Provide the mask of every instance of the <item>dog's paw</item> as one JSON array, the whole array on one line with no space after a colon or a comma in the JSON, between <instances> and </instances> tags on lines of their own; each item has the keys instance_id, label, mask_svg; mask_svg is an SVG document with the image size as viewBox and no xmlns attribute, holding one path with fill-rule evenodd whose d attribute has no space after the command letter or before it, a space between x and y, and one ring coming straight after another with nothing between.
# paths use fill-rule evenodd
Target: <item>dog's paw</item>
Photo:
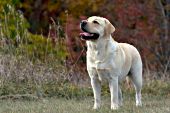
<instances>
[{"instance_id":1,"label":"dog's paw","mask_svg":"<svg viewBox=\"0 0 170 113\"><path fill-rule=\"evenodd\" d=\"M115 105L111 105L111 109L113 110L117 110L119 107L119 105L117 104L113 104Z\"/></svg>"},{"instance_id":2,"label":"dog's paw","mask_svg":"<svg viewBox=\"0 0 170 113\"><path fill-rule=\"evenodd\" d=\"M99 104L95 104L93 107L94 110L96 110L100 108L100 105Z\"/></svg>"},{"instance_id":3,"label":"dog's paw","mask_svg":"<svg viewBox=\"0 0 170 113\"><path fill-rule=\"evenodd\" d=\"M142 105L142 103L141 102L137 102L136 105L137 107L141 107Z\"/></svg>"}]
</instances>

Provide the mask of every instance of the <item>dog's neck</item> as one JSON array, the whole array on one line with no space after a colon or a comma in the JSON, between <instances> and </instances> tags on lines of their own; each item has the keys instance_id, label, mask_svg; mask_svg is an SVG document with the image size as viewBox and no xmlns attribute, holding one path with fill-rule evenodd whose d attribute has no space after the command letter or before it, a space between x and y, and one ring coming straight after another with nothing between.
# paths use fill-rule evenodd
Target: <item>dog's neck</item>
<instances>
[{"instance_id":1,"label":"dog's neck","mask_svg":"<svg viewBox=\"0 0 170 113\"><path fill-rule=\"evenodd\" d=\"M88 41L86 42L87 44L88 50L96 51L100 51L101 48L105 47L106 50L108 48L106 46L111 43L113 44L111 45L116 45L112 43L118 43L112 38L111 34L109 37L102 38L98 37L100 38L97 40L92 41Z\"/></svg>"}]
</instances>

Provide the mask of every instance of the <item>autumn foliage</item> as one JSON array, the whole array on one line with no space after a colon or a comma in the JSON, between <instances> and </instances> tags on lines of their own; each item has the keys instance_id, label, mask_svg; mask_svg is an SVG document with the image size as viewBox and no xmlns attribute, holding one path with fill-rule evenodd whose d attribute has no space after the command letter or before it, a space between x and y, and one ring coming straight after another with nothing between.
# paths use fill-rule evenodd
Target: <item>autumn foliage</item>
<instances>
[{"instance_id":1,"label":"autumn foliage","mask_svg":"<svg viewBox=\"0 0 170 113\"><path fill-rule=\"evenodd\" d=\"M49 36L54 39L53 43L55 44L55 39L62 38L64 39L69 55L65 58L70 66L75 63L76 60L79 59L78 64L84 67L85 61L85 51L81 52L85 47L85 43L79 39L79 31L80 33L79 25L80 21L89 17L90 16L95 15L104 17L110 20L113 25L115 26L116 30L112 35L115 40L119 42L124 42L129 43L136 46L141 53L145 69L147 69L159 72L168 73L170 70L170 44L169 34L165 31L169 31L169 27L165 27L169 25L169 15L170 9L168 9L169 5L169 0L73 0L35 0L37 1L29 0L17 0L20 1L16 3L16 9L21 10L26 18L30 24L29 31L36 34L42 34L45 36ZM51 24L55 21L58 31L56 35L53 29L49 28L49 24ZM81 57L79 57L81 53Z\"/></svg>"}]
</instances>

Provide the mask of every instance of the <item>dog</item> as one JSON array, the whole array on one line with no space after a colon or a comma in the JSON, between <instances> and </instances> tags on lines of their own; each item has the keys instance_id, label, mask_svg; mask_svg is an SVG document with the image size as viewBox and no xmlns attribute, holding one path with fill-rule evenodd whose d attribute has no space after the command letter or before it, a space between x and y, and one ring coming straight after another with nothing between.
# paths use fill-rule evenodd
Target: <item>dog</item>
<instances>
[{"instance_id":1,"label":"dog","mask_svg":"<svg viewBox=\"0 0 170 113\"><path fill-rule=\"evenodd\" d=\"M134 85L136 93L136 106L142 106L141 98L142 80L142 62L141 57L137 49L133 46L129 44L125 43L119 43L114 40L111 35L115 30L115 28L110 22L110 21L105 18L96 16L91 16L93 17L90 17L86 20L82 20L80 23L80 29L84 32L80 34L81 39L85 40L87 45L87 51L86 55L87 59L86 64L87 62L87 70L91 80L91 85L93 90L94 98L94 105L93 109L97 109L100 108L101 104L101 81L105 80L108 81L111 97L111 109L115 110L122 106L122 93L119 85L129 72L132 74L128 76L130 77Z\"/></svg>"}]
</instances>

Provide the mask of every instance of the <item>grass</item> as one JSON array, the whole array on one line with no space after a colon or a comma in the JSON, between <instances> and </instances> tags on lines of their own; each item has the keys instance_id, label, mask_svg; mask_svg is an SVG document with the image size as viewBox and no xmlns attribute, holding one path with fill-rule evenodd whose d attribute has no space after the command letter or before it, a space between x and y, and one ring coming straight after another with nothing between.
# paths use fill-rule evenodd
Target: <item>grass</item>
<instances>
[{"instance_id":1,"label":"grass","mask_svg":"<svg viewBox=\"0 0 170 113\"><path fill-rule=\"evenodd\" d=\"M0 113L169 113L170 111L170 98L163 95L155 96L147 95L143 95L143 106L138 108L135 106L135 102L133 97L126 95L124 98L124 105L118 110L114 111L110 110L110 98L108 97L103 97L102 100L102 107L98 110L92 110L93 100L93 98L91 97L86 98L82 99L73 99L67 100L63 98L45 98L42 100L36 100L38 101L32 100L31 101L25 100L0 100Z\"/></svg>"}]
</instances>

